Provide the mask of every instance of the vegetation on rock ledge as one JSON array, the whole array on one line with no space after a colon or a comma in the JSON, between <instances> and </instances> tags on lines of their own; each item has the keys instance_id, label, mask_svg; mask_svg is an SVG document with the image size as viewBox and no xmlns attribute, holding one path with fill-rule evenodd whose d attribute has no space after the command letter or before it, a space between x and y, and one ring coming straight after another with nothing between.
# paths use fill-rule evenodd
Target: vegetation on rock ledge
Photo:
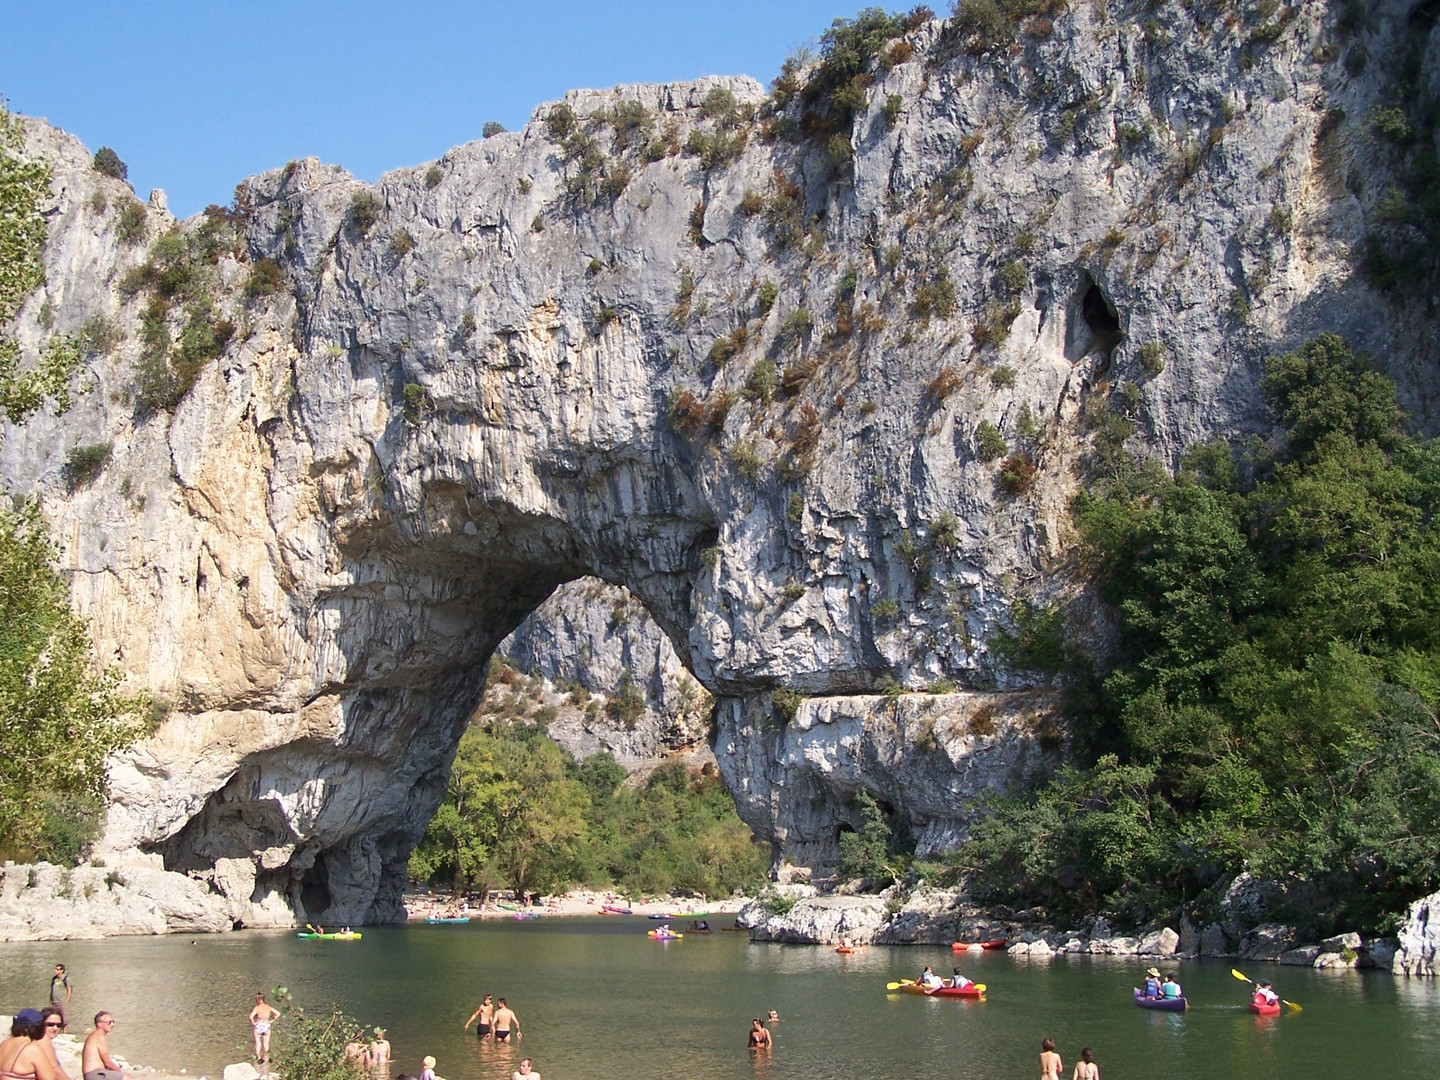
<instances>
[{"instance_id":1,"label":"vegetation on rock ledge","mask_svg":"<svg viewBox=\"0 0 1440 1080\"><path fill-rule=\"evenodd\" d=\"M1090 563L1121 624L1120 652L1107 671L1071 660L1078 724L1088 725L1089 767L1071 767L1040 790L1001 802L958 858L986 897L1017 903L1041 903L1065 918L1106 911L1139 923L1183 909L1198 921L1214 914L1218 889L1243 870L1277 882L1285 896L1270 913L1319 935L1337 928L1377 930L1409 901L1440 886L1440 527L1440 445L1404 434L1392 385L1331 334L1269 363L1262 390L1287 435L1280 446L1204 444L1191 451L1175 479L1133 462L1074 507Z\"/></svg>"}]
</instances>

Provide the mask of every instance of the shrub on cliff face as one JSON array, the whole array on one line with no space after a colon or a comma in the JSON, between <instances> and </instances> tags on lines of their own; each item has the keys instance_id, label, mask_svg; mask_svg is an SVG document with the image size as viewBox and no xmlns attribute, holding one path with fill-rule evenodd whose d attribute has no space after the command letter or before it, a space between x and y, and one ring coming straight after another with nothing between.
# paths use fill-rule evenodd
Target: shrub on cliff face
<instances>
[{"instance_id":1,"label":"shrub on cliff face","mask_svg":"<svg viewBox=\"0 0 1440 1080\"><path fill-rule=\"evenodd\" d=\"M285 1011L285 1022L277 1027L274 1047L275 1069L288 1080L364 1080L366 1072L360 1062L346 1059L345 1048L357 1032L362 1030L361 1023L333 1004L328 1011L312 1014L302 1006L294 1004L294 999L285 987L276 987L271 996L272 1002Z\"/></svg>"},{"instance_id":2,"label":"shrub on cliff face","mask_svg":"<svg viewBox=\"0 0 1440 1080\"><path fill-rule=\"evenodd\" d=\"M128 167L111 147L101 147L94 156L92 165L96 172L123 181L128 180Z\"/></svg>"}]
</instances>

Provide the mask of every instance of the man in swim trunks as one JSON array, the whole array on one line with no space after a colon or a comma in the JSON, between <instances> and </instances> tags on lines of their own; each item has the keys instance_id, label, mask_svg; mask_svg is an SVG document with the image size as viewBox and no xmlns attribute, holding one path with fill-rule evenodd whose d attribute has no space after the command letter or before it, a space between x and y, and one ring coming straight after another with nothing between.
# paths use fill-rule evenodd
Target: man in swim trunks
<instances>
[{"instance_id":1,"label":"man in swim trunks","mask_svg":"<svg viewBox=\"0 0 1440 1080\"><path fill-rule=\"evenodd\" d=\"M520 1040L520 1025L514 1012L510 1010L504 998L499 998L494 1016L494 1039L498 1042L509 1042L513 1033L515 1042Z\"/></svg>"},{"instance_id":2,"label":"man in swim trunks","mask_svg":"<svg viewBox=\"0 0 1440 1080\"><path fill-rule=\"evenodd\" d=\"M477 1037L483 1039L491 1037L493 1012L492 995L486 994L478 1008L466 1022L462 1029L468 1028L469 1024L478 1020L477 1029Z\"/></svg>"},{"instance_id":3,"label":"man in swim trunks","mask_svg":"<svg viewBox=\"0 0 1440 1080\"><path fill-rule=\"evenodd\" d=\"M81 1065L83 1080L128 1080L128 1075L111 1057L108 1047L108 1036L116 1022L109 1012L103 1011L95 1015L94 1022L95 1028L85 1039L82 1050Z\"/></svg>"},{"instance_id":4,"label":"man in swim trunks","mask_svg":"<svg viewBox=\"0 0 1440 1080\"><path fill-rule=\"evenodd\" d=\"M526 1057L519 1062L518 1067L512 1074L511 1080L541 1080L539 1073L534 1071L532 1067L532 1058Z\"/></svg>"},{"instance_id":5,"label":"man in swim trunks","mask_svg":"<svg viewBox=\"0 0 1440 1080\"><path fill-rule=\"evenodd\" d=\"M54 974L51 979L49 998L50 1004L59 1010L59 1014L63 1023L68 1023L68 1006L73 995L73 987L68 978L64 964L56 964Z\"/></svg>"},{"instance_id":6,"label":"man in swim trunks","mask_svg":"<svg viewBox=\"0 0 1440 1080\"><path fill-rule=\"evenodd\" d=\"M280 1012L267 1002L263 993L257 992L255 996L255 1005L249 1015L254 1037L255 1059L262 1064L267 1064L269 1060L270 1032L272 1022L280 1016Z\"/></svg>"}]
</instances>

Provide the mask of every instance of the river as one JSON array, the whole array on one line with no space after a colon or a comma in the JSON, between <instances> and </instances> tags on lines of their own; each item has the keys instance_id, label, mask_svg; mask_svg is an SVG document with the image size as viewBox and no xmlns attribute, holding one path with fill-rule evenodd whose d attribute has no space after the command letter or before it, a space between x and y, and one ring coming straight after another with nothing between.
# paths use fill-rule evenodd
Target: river
<instances>
[{"instance_id":1,"label":"river","mask_svg":"<svg viewBox=\"0 0 1440 1080\"><path fill-rule=\"evenodd\" d=\"M1104 1079L1199 1080L1423 1075L1433 1068L1440 1048L1440 985L1378 973L1330 972L1241 963L1242 972L1274 980L1281 995L1302 1005L1304 1012L1260 1019L1245 1011L1246 989L1220 960L1177 965L1192 1009L1181 1016L1136 1009L1129 996L1147 963L1133 958L1074 957L1035 962L993 953L956 959L940 947L871 947L848 957L823 947L750 944L745 934L717 933L660 944L645 936L656 924L639 918L551 919L366 929L360 942L304 941L289 933L252 931L223 935L0 944L0 1011L43 1000L54 963L66 962L76 987L71 1031L82 1034L101 1007L116 1013L111 1047L136 1063L218 1078L220 1067L249 1055L248 1013L255 990L284 985L305 1005L338 1004L367 1024L387 1026L398 1071L418 1072L422 1055L433 1054L447 1080L506 1078L520 1056L531 1056L546 1080L616 1080L665 1076L687 1080L859 1080L930 1075L990 1080L1034 1078L1041 1038L1054 1037L1069 1074L1082 1044L1093 1046ZM926 962L947 975L954 963L990 989L981 1003L886 993L886 982L914 976ZM460 1027L486 991L508 998L525 1035L519 1048L482 1046ZM774 1053L758 1060L744 1046L749 1020L777 1009Z\"/></svg>"}]
</instances>

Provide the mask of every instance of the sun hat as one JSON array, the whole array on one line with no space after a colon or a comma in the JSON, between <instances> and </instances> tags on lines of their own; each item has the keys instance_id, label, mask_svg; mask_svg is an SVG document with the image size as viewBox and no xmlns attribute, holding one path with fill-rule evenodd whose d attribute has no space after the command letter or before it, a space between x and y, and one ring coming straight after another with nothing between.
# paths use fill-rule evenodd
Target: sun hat
<instances>
[{"instance_id":1,"label":"sun hat","mask_svg":"<svg viewBox=\"0 0 1440 1080\"><path fill-rule=\"evenodd\" d=\"M1154 967L1147 968L1146 975L1157 978L1161 977L1160 972Z\"/></svg>"}]
</instances>

